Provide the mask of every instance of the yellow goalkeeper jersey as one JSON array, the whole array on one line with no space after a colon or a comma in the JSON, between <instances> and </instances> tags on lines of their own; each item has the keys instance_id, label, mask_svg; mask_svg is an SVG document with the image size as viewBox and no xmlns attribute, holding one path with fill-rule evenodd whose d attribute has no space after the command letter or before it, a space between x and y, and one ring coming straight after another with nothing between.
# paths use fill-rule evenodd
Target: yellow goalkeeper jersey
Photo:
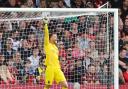
<instances>
[{"instance_id":1,"label":"yellow goalkeeper jersey","mask_svg":"<svg viewBox=\"0 0 128 89\"><path fill-rule=\"evenodd\" d=\"M48 26L49 25L45 24L44 29L44 50L46 55L45 64L47 66L53 67L60 68L60 65L58 57L59 53L58 49L55 44L51 44L49 41L49 35Z\"/></svg>"}]
</instances>

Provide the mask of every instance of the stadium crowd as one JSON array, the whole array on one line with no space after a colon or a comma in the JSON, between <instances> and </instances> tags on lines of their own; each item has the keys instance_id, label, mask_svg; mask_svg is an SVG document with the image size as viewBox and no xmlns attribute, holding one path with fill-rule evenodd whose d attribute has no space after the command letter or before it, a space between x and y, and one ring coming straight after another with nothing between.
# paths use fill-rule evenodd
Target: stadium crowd
<instances>
[{"instance_id":1,"label":"stadium crowd","mask_svg":"<svg viewBox=\"0 0 128 89\"><path fill-rule=\"evenodd\" d=\"M119 10L119 30L118 28L119 32L119 82L120 84L124 84L128 82L128 74L127 69L128 65L127 67L128 63L128 56L127 58L128 48L127 50L128 46L128 37L127 39L128 35L128 0L120 0L114 1L115 0L111 1L110 6L112 8L118 8Z\"/></svg>"},{"instance_id":2,"label":"stadium crowd","mask_svg":"<svg viewBox=\"0 0 128 89\"><path fill-rule=\"evenodd\" d=\"M107 15L103 14L95 16L93 16L87 17L89 16L83 16L67 18L54 19L50 20L49 25L49 31L52 32L56 32L58 36L58 37L59 58L61 66L64 73L68 82L70 83L87 84L89 83L94 84L103 84L101 85L108 84L108 82L113 85L114 80L113 67L114 63L113 65L114 60L113 59L114 55L113 46L113 38L112 40L113 34L113 25L111 22L110 27L110 35L111 39L109 44L111 45L110 48L110 59L108 60L107 46L107 42L106 38L107 30L106 26L107 22ZM12 83L16 83L14 82L21 84L32 83L36 84L43 83L44 81L45 73L44 75L45 67L44 62L45 57L45 53L43 50L43 36L44 38L43 30L43 26L41 21L37 20L23 20L19 21L11 21L13 22L0 21L0 73L1 83L4 83L3 82L7 84ZM110 16L110 20L113 21L113 16L112 13ZM8 13L8 15L10 14L12 13Z\"/></svg>"},{"instance_id":3,"label":"stadium crowd","mask_svg":"<svg viewBox=\"0 0 128 89\"><path fill-rule=\"evenodd\" d=\"M34 8L96 8L104 4L107 0L94 0L96 1L92 0L0 0L0 7L11 7L15 8L13 7L23 8L27 7Z\"/></svg>"},{"instance_id":4,"label":"stadium crowd","mask_svg":"<svg viewBox=\"0 0 128 89\"><path fill-rule=\"evenodd\" d=\"M59 38L58 42L60 61L63 71L68 81L68 82L75 83L85 84L89 83L104 84L108 84L109 80L113 84L113 75L111 78L107 75L113 72L107 73L113 70L108 69L108 63L112 64L114 60L110 63L107 59L105 51L106 41L104 35L106 31L106 23L97 16L93 22L88 22L93 25L88 26L85 31L85 27L87 26L86 22L87 16L80 16L82 17L75 18L71 21L68 19L51 20L49 24L49 30L57 29L56 30ZM20 83L24 84L29 82L38 83L43 82L44 76L45 66L42 64L45 58L45 54L43 51L43 33L42 29L43 27L41 21L22 21L18 22L12 23L10 25L6 22L0 22L0 59L1 81L8 84L9 82L14 83L15 80ZM56 1L36 0L0 0L0 7L18 7L22 8L26 7L37 8L75 8L96 8L104 4L107 0L96 0L94 3L94 0L62 0ZM120 83L124 83L128 82L128 76L127 67L128 63L127 56L127 48L128 44L127 40L128 18L128 0L109 0L109 8L118 8L119 10L119 57L120 63L119 61L120 75ZM110 29L113 30L113 25L111 22ZM111 48L111 54L113 54L113 50ZM113 17L111 17L111 21L113 21Z\"/></svg>"}]
</instances>

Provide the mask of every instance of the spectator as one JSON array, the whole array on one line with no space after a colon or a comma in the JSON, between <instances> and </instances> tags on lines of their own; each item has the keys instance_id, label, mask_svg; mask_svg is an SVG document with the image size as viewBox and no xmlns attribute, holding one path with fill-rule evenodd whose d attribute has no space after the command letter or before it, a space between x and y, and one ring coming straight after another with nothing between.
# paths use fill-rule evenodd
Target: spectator
<instances>
[{"instance_id":1,"label":"spectator","mask_svg":"<svg viewBox=\"0 0 128 89\"><path fill-rule=\"evenodd\" d=\"M36 76L35 74L36 82L36 83L40 84L44 82L45 78L45 72L46 66L44 65L45 61L44 58L42 61L42 57L39 61L39 66L36 70Z\"/></svg>"},{"instance_id":2,"label":"spectator","mask_svg":"<svg viewBox=\"0 0 128 89\"><path fill-rule=\"evenodd\" d=\"M84 76L83 78L84 82L83 80L84 84L88 83L95 84L95 83L99 84L98 74L97 73L95 65L91 64L89 65L88 66L88 70L86 71L88 71Z\"/></svg>"},{"instance_id":3,"label":"spectator","mask_svg":"<svg viewBox=\"0 0 128 89\"><path fill-rule=\"evenodd\" d=\"M119 32L119 49L121 49L122 48L124 43L123 44L123 40L121 36L121 32Z\"/></svg>"},{"instance_id":4,"label":"spectator","mask_svg":"<svg viewBox=\"0 0 128 89\"><path fill-rule=\"evenodd\" d=\"M87 7L85 8L94 8L94 6L93 2L89 1L88 1L85 6Z\"/></svg>"},{"instance_id":5,"label":"spectator","mask_svg":"<svg viewBox=\"0 0 128 89\"><path fill-rule=\"evenodd\" d=\"M123 0L121 7L123 14L122 13L123 17L127 17L126 16L128 13L128 1L127 0Z\"/></svg>"},{"instance_id":6,"label":"spectator","mask_svg":"<svg viewBox=\"0 0 128 89\"><path fill-rule=\"evenodd\" d=\"M74 37L77 36L78 30L79 30L78 27L78 23L74 22L71 24L71 31Z\"/></svg>"},{"instance_id":7,"label":"spectator","mask_svg":"<svg viewBox=\"0 0 128 89\"><path fill-rule=\"evenodd\" d=\"M21 31L25 29L27 26L25 21L20 21L19 24L19 28Z\"/></svg>"},{"instance_id":8,"label":"spectator","mask_svg":"<svg viewBox=\"0 0 128 89\"><path fill-rule=\"evenodd\" d=\"M95 33L93 27L89 27L87 31L86 38L88 38L88 40L95 40L96 38Z\"/></svg>"},{"instance_id":9,"label":"spectator","mask_svg":"<svg viewBox=\"0 0 128 89\"><path fill-rule=\"evenodd\" d=\"M19 24L20 33L19 31L20 35L20 39L28 39L28 35L32 33L34 31L28 27L28 23L24 21L19 22L20 26Z\"/></svg>"},{"instance_id":10,"label":"spectator","mask_svg":"<svg viewBox=\"0 0 128 89\"><path fill-rule=\"evenodd\" d=\"M128 39L128 33L124 31L125 33L124 37L122 37L123 42L126 43L128 41L127 37Z\"/></svg>"},{"instance_id":11,"label":"spectator","mask_svg":"<svg viewBox=\"0 0 128 89\"><path fill-rule=\"evenodd\" d=\"M97 16L96 15L93 27L95 34L99 31L100 27L100 24L99 19L101 19Z\"/></svg>"},{"instance_id":12,"label":"spectator","mask_svg":"<svg viewBox=\"0 0 128 89\"><path fill-rule=\"evenodd\" d=\"M58 37L58 39L63 40L64 34L63 35L64 31L64 28L62 23L64 23L60 20L59 19L58 23L61 23L57 25L56 28L57 33Z\"/></svg>"},{"instance_id":13,"label":"spectator","mask_svg":"<svg viewBox=\"0 0 128 89\"><path fill-rule=\"evenodd\" d=\"M121 17L122 13L122 11L120 7L119 9L119 13L118 11L119 17Z\"/></svg>"},{"instance_id":14,"label":"spectator","mask_svg":"<svg viewBox=\"0 0 128 89\"><path fill-rule=\"evenodd\" d=\"M63 41L59 42L59 47L60 45L59 50L59 56L62 57L66 58L67 55L66 54L65 48L63 42L61 42Z\"/></svg>"},{"instance_id":15,"label":"spectator","mask_svg":"<svg viewBox=\"0 0 128 89\"><path fill-rule=\"evenodd\" d=\"M52 8L60 8L58 6L58 2L50 2L50 3L49 7Z\"/></svg>"},{"instance_id":16,"label":"spectator","mask_svg":"<svg viewBox=\"0 0 128 89\"><path fill-rule=\"evenodd\" d=\"M41 0L41 4L40 7L42 8L46 8L47 7L46 2L45 0Z\"/></svg>"},{"instance_id":17,"label":"spectator","mask_svg":"<svg viewBox=\"0 0 128 89\"><path fill-rule=\"evenodd\" d=\"M106 33L106 24L101 24L101 25L100 29L103 34L105 35Z\"/></svg>"},{"instance_id":18,"label":"spectator","mask_svg":"<svg viewBox=\"0 0 128 89\"><path fill-rule=\"evenodd\" d=\"M71 47L72 43L72 39L71 32L66 30L65 30L63 39L62 40L64 43L65 49L67 49Z\"/></svg>"},{"instance_id":19,"label":"spectator","mask_svg":"<svg viewBox=\"0 0 128 89\"><path fill-rule=\"evenodd\" d=\"M8 38L6 42L5 48L4 48L3 52L5 59L8 59L8 61L13 58L13 54L15 53L15 50L13 50L13 46L12 39L10 38Z\"/></svg>"},{"instance_id":20,"label":"spectator","mask_svg":"<svg viewBox=\"0 0 128 89\"><path fill-rule=\"evenodd\" d=\"M43 42L42 38L44 37L44 34L42 30L43 29L42 24L42 22L40 21L38 21L34 24L36 24L34 32L35 37L34 35L34 37L35 41L34 39L34 43L36 43L36 47L38 45L40 50L44 50L42 49L43 47Z\"/></svg>"},{"instance_id":21,"label":"spectator","mask_svg":"<svg viewBox=\"0 0 128 89\"><path fill-rule=\"evenodd\" d=\"M99 33L96 38L96 48L98 51L99 52L105 52L106 49L103 47L106 47L106 42L105 37L103 33L99 32Z\"/></svg>"},{"instance_id":22,"label":"spectator","mask_svg":"<svg viewBox=\"0 0 128 89\"><path fill-rule=\"evenodd\" d=\"M66 72L65 70L66 75L65 75L67 79L68 82L70 83L74 82L74 74L73 76L74 72L75 65L74 60L69 62L68 63L68 67Z\"/></svg>"},{"instance_id":23,"label":"spectator","mask_svg":"<svg viewBox=\"0 0 128 89\"><path fill-rule=\"evenodd\" d=\"M80 33L84 32L86 27L86 23L85 25L86 21L86 16L80 16L79 18L78 29L79 27L78 32Z\"/></svg>"},{"instance_id":24,"label":"spectator","mask_svg":"<svg viewBox=\"0 0 128 89\"><path fill-rule=\"evenodd\" d=\"M34 7L38 8L41 7L41 2L42 4L41 0L32 0L32 1L34 5ZM43 1L44 1L45 0L43 0ZM43 7L42 6L42 8L43 8Z\"/></svg>"},{"instance_id":25,"label":"spectator","mask_svg":"<svg viewBox=\"0 0 128 89\"><path fill-rule=\"evenodd\" d=\"M58 7L61 8L66 8L66 6L64 4L63 0L60 0L58 3Z\"/></svg>"},{"instance_id":26,"label":"spectator","mask_svg":"<svg viewBox=\"0 0 128 89\"><path fill-rule=\"evenodd\" d=\"M106 1L107 0L96 0L96 2L94 4L96 8L97 8L103 5Z\"/></svg>"},{"instance_id":27,"label":"spectator","mask_svg":"<svg viewBox=\"0 0 128 89\"><path fill-rule=\"evenodd\" d=\"M105 63L99 72L98 76L99 74L99 82L104 85L105 85L109 82L111 83L109 84L113 84L113 81L109 81L109 79L110 77L114 77L112 76L111 76L109 77L108 71L109 73L108 68L108 67ZM112 80L114 80L113 78Z\"/></svg>"},{"instance_id":28,"label":"spectator","mask_svg":"<svg viewBox=\"0 0 128 89\"><path fill-rule=\"evenodd\" d=\"M65 75L67 76L67 70L69 65L68 62L65 57L60 57L60 60L61 68Z\"/></svg>"},{"instance_id":29,"label":"spectator","mask_svg":"<svg viewBox=\"0 0 128 89\"><path fill-rule=\"evenodd\" d=\"M125 19L124 26L124 27L125 32L128 28L128 14Z\"/></svg>"},{"instance_id":30,"label":"spectator","mask_svg":"<svg viewBox=\"0 0 128 89\"><path fill-rule=\"evenodd\" d=\"M119 68L121 69L119 78L121 78L119 79L123 81L124 80L126 82L128 82L127 77L126 73L127 75L127 67L128 61L126 57L126 54L127 50L125 49L121 49L120 52L119 57L120 55L119 62ZM123 77L121 75L122 73ZM124 77L124 75L125 75L125 76Z\"/></svg>"},{"instance_id":31,"label":"spectator","mask_svg":"<svg viewBox=\"0 0 128 89\"><path fill-rule=\"evenodd\" d=\"M74 8L83 8L84 6L82 2L82 0L74 0L74 4L71 6Z\"/></svg>"},{"instance_id":32,"label":"spectator","mask_svg":"<svg viewBox=\"0 0 128 89\"><path fill-rule=\"evenodd\" d=\"M83 50L87 48L89 48L89 41L90 41L87 37L87 33L85 33L83 32L78 39L79 47L82 51Z\"/></svg>"},{"instance_id":33,"label":"spectator","mask_svg":"<svg viewBox=\"0 0 128 89\"><path fill-rule=\"evenodd\" d=\"M73 78L73 82L72 80L74 87L73 85L74 89L80 89L80 84L82 84L82 77L86 71L85 67L82 65L82 60L80 59L76 59L75 62L75 67L73 71L74 71Z\"/></svg>"},{"instance_id":34,"label":"spectator","mask_svg":"<svg viewBox=\"0 0 128 89\"><path fill-rule=\"evenodd\" d=\"M0 28L1 26L1 30L3 33L3 43L5 47L5 45L8 37L9 39L11 35L11 31L10 28L11 30L10 25L12 25L6 22L2 22Z\"/></svg>"},{"instance_id":35,"label":"spectator","mask_svg":"<svg viewBox=\"0 0 128 89\"><path fill-rule=\"evenodd\" d=\"M123 48L127 50L128 50L128 44L127 41L124 45L123 43ZM128 58L128 53L126 53L126 58Z\"/></svg>"},{"instance_id":36,"label":"spectator","mask_svg":"<svg viewBox=\"0 0 128 89\"><path fill-rule=\"evenodd\" d=\"M101 52L99 54L100 66L101 67L103 67L106 63L107 65L108 61L106 57L105 58L105 53Z\"/></svg>"},{"instance_id":37,"label":"spectator","mask_svg":"<svg viewBox=\"0 0 128 89\"><path fill-rule=\"evenodd\" d=\"M84 65L87 70L89 65L94 63L94 58L93 60L90 56L91 50L89 48L84 51L85 53L83 61L83 65Z\"/></svg>"},{"instance_id":38,"label":"spectator","mask_svg":"<svg viewBox=\"0 0 128 89\"><path fill-rule=\"evenodd\" d=\"M15 73L16 78L19 82L20 83L24 83L23 78L25 75L25 66L24 62L21 58L21 56L20 52L15 52L17 53L13 55L13 61L12 59L13 62L13 66L12 64L13 68L13 75Z\"/></svg>"},{"instance_id":39,"label":"spectator","mask_svg":"<svg viewBox=\"0 0 128 89\"><path fill-rule=\"evenodd\" d=\"M26 61L28 56L29 57L30 57L32 53L32 48L31 50L28 46L28 43L26 39L25 39L23 40L22 41L22 45L19 49L18 47L18 50L21 54L22 61L23 59L25 63Z\"/></svg>"},{"instance_id":40,"label":"spectator","mask_svg":"<svg viewBox=\"0 0 128 89\"><path fill-rule=\"evenodd\" d=\"M21 0L23 1L20 0L19 5L20 3L20 8L29 8L27 7L32 8L36 7L36 3L37 5L36 1L34 5L34 0Z\"/></svg>"},{"instance_id":41,"label":"spectator","mask_svg":"<svg viewBox=\"0 0 128 89\"><path fill-rule=\"evenodd\" d=\"M27 25L25 21L20 21L19 24L18 28L19 26L19 39L26 39L27 37L25 31L24 33L25 29L26 27L27 29Z\"/></svg>"},{"instance_id":42,"label":"spectator","mask_svg":"<svg viewBox=\"0 0 128 89\"><path fill-rule=\"evenodd\" d=\"M96 71L99 72L101 69L100 60L95 60L94 63L96 67ZM98 76L99 76L99 75L98 74Z\"/></svg>"},{"instance_id":43,"label":"spectator","mask_svg":"<svg viewBox=\"0 0 128 89\"><path fill-rule=\"evenodd\" d=\"M20 6L18 5L16 0L7 0L5 3L4 7L12 7L15 8Z\"/></svg>"},{"instance_id":44,"label":"spectator","mask_svg":"<svg viewBox=\"0 0 128 89\"><path fill-rule=\"evenodd\" d=\"M36 7L34 5L34 4L33 0L27 0L27 4L26 2L27 6L27 7L32 8Z\"/></svg>"},{"instance_id":45,"label":"spectator","mask_svg":"<svg viewBox=\"0 0 128 89\"><path fill-rule=\"evenodd\" d=\"M83 53L82 52L84 51L80 50L80 49L78 45L78 42L77 42L73 44L72 55L73 58L78 59L83 57Z\"/></svg>"},{"instance_id":46,"label":"spectator","mask_svg":"<svg viewBox=\"0 0 128 89\"><path fill-rule=\"evenodd\" d=\"M119 69L119 84L123 84L126 83L121 69Z\"/></svg>"},{"instance_id":47,"label":"spectator","mask_svg":"<svg viewBox=\"0 0 128 89\"><path fill-rule=\"evenodd\" d=\"M20 35L18 31L16 30L11 34L13 34L12 39L13 46L13 50L17 51L20 46L21 46L21 42L19 38L19 34Z\"/></svg>"},{"instance_id":48,"label":"spectator","mask_svg":"<svg viewBox=\"0 0 128 89\"><path fill-rule=\"evenodd\" d=\"M121 18L119 18L119 31L122 32L123 32L123 28L124 26L123 22ZM123 34L122 33L122 35L123 35Z\"/></svg>"},{"instance_id":49,"label":"spectator","mask_svg":"<svg viewBox=\"0 0 128 89\"><path fill-rule=\"evenodd\" d=\"M29 59L31 63L29 69L28 68L28 73L31 75L35 75L37 78L37 71L36 70L39 66L39 61L41 57L39 55L39 49L37 48L33 48L33 56L32 54L29 58L28 56L28 61Z\"/></svg>"},{"instance_id":50,"label":"spectator","mask_svg":"<svg viewBox=\"0 0 128 89\"><path fill-rule=\"evenodd\" d=\"M5 82L3 83L9 84L10 83L14 83L14 79L12 74L10 73L8 68L6 64L6 60L3 55L3 54L0 53L0 78Z\"/></svg>"},{"instance_id":51,"label":"spectator","mask_svg":"<svg viewBox=\"0 0 128 89\"><path fill-rule=\"evenodd\" d=\"M80 84L82 84L82 78L86 71L86 69L84 65L82 64L82 60L81 59L77 59L75 60L76 64L74 70L74 79L73 77L74 81L74 84L76 82Z\"/></svg>"},{"instance_id":52,"label":"spectator","mask_svg":"<svg viewBox=\"0 0 128 89\"><path fill-rule=\"evenodd\" d=\"M95 60L98 60L98 55L99 57L98 52L98 50L96 50L95 42L94 41L90 41L89 44L90 47L89 47L91 51L90 57Z\"/></svg>"},{"instance_id":53,"label":"spectator","mask_svg":"<svg viewBox=\"0 0 128 89\"><path fill-rule=\"evenodd\" d=\"M67 59L68 60L72 60L73 59L72 55L73 57L72 52L72 48L68 48L67 51L67 57L66 55Z\"/></svg>"},{"instance_id":54,"label":"spectator","mask_svg":"<svg viewBox=\"0 0 128 89\"><path fill-rule=\"evenodd\" d=\"M28 37L28 46L30 49L36 47L37 47L38 43L37 45L37 40L35 34L30 34Z\"/></svg>"}]
</instances>

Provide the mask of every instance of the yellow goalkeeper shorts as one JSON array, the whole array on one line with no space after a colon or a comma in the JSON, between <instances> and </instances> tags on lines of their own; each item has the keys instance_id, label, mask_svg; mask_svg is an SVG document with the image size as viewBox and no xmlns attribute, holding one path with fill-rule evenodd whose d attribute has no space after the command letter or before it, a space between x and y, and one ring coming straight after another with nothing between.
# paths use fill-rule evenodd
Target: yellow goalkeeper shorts
<instances>
[{"instance_id":1,"label":"yellow goalkeeper shorts","mask_svg":"<svg viewBox=\"0 0 128 89\"><path fill-rule=\"evenodd\" d=\"M66 81L66 79L63 73L60 68L47 67L45 73L45 84L48 85L52 85L52 84L54 80L57 84L63 81Z\"/></svg>"}]
</instances>

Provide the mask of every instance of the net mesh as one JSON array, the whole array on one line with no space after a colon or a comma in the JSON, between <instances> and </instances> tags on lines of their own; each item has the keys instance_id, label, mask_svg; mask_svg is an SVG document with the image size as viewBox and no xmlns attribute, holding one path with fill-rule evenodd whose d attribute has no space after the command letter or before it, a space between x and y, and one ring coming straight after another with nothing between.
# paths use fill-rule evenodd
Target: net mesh
<instances>
[{"instance_id":1,"label":"net mesh","mask_svg":"<svg viewBox=\"0 0 128 89\"><path fill-rule=\"evenodd\" d=\"M86 12L82 13L78 12L77 13L73 12L43 12L0 12L0 69L0 79L1 77L0 84L0 88L5 89L36 89L40 89L44 86L45 72L44 62L45 58L45 53L43 49L44 39L43 41L44 35L42 21L42 17L47 16L50 20L48 26L49 32L56 32L58 37L57 43L59 50L59 57L61 68L66 78L69 85L69 89L113 89L114 77L114 49L113 44L114 46L113 17L113 13L91 12ZM57 85L54 81L53 84L52 89L61 89L61 86Z\"/></svg>"}]
</instances>

